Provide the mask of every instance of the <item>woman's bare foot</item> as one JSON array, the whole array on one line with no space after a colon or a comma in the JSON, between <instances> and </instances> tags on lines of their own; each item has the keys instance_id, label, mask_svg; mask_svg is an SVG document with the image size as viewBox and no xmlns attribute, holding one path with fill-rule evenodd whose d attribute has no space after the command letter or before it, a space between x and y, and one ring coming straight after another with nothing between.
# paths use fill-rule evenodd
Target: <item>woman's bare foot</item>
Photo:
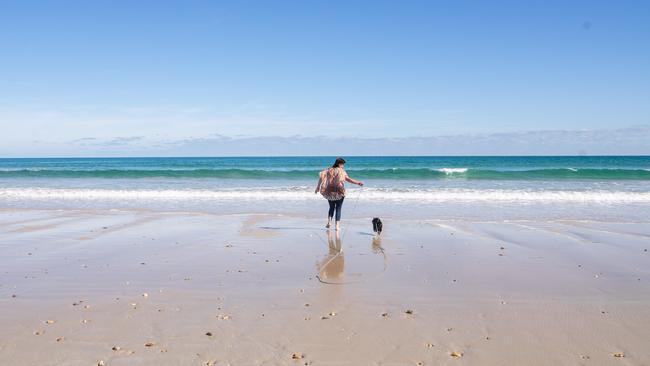
<instances>
[{"instance_id":1,"label":"woman's bare foot","mask_svg":"<svg viewBox=\"0 0 650 366\"><path fill-rule=\"evenodd\" d=\"M325 228L329 229L331 225L330 225L329 221L325 226Z\"/></svg>"},{"instance_id":2,"label":"woman's bare foot","mask_svg":"<svg viewBox=\"0 0 650 366\"><path fill-rule=\"evenodd\" d=\"M340 230L340 226L339 222L336 222L335 228L337 232L338 231Z\"/></svg>"}]
</instances>

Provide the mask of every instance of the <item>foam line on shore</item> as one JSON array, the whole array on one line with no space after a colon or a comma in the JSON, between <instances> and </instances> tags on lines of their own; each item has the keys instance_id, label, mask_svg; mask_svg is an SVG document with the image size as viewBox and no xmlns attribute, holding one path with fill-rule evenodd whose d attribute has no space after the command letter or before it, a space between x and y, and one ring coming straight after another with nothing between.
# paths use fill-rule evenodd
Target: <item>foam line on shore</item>
<instances>
[{"instance_id":1,"label":"foam line on shore","mask_svg":"<svg viewBox=\"0 0 650 366\"><path fill-rule=\"evenodd\" d=\"M106 200L113 201L189 200L202 201L236 200L261 201L269 200L302 201L320 199L320 195L315 195L312 190L306 187L270 188L231 189L212 190L190 189L102 189L41 188L32 187L28 188L0 188L0 200L18 201L22 200L33 201L63 200L84 201ZM598 203L605 204L650 203L650 192L609 191L601 190L578 191L558 190L456 189L395 189L365 188L360 197L363 201L404 203L469 202L559 203Z\"/></svg>"}]
</instances>

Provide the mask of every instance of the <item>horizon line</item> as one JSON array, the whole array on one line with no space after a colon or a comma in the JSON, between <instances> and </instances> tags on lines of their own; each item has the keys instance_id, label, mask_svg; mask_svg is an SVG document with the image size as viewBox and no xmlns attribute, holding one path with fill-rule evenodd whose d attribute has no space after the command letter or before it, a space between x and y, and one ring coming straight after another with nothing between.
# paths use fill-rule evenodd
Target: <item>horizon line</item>
<instances>
[{"instance_id":1,"label":"horizon line","mask_svg":"<svg viewBox=\"0 0 650 366\"><path fill-rule=\"evenodd\" d=\"M212 156L196 155L170 155L148 156L40 156L0 157L0 160L35 159L144 159L167 158L268 158L320 158L351 157L356 158L397 157L430 157L434 158L463 157L469 158L473 157L488 158L519 157L574 157L578 158L583 157L650 157L650 154L598 154L592 155L588 154L570 155L508 155L467 155L459 154L457 155L216 155Z\"/></svg>"}]
</instances>

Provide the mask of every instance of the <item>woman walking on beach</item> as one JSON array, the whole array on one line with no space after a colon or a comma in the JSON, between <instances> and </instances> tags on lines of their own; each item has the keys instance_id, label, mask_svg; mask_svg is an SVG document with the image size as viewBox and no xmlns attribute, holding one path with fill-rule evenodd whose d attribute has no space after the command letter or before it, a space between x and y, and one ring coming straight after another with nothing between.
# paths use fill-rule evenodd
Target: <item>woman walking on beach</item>
<instances>
[{"instance_id":1,"label":"woman walking on beach","mask_svg":"<svg viewBox=\"0 0 650 366\"><path fill-rule=\"evenodd\" d=\"M343 201L345 197L345 191L344 182L346 181L363 187L363 182L355 180L349 177L344 169L344 166L346 162L343 158L337 158L332 167L322 171L319 175L319 180L316 188L315 193L319 192L328 200L329 204L328 218L326 228L330 228L332 217L335 217L335 225L336 231L340 229L341 210Z\"/></svg>"}]
</instances>

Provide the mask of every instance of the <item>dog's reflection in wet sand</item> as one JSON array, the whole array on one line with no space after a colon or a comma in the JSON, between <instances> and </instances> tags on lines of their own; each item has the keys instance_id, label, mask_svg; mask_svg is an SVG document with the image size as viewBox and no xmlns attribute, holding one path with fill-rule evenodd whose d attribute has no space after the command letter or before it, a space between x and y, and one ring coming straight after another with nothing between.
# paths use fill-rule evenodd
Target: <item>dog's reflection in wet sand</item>
<instances>
[{"instance_id":1,"label":"dog's reflection in wet sand","mask_svg":"<svg viewBox=\"0 0 650 366\"><path fill-rule=\"evenodd\" d=\"M382 238L380 235L377 235L373 236L371 248L372 252L376 254L384 253L384 249L382 246Z\"/></svg>"}]
</instances>

